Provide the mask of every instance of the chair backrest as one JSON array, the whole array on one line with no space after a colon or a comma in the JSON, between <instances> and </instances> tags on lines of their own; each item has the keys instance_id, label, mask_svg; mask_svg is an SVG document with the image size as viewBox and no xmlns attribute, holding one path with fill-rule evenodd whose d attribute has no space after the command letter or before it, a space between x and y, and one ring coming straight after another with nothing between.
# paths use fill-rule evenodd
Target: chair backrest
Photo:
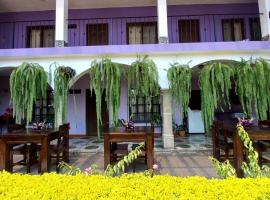
<instances>
[{"instance_id":1,"label":"chair backrest","mask_svg":"<svg viewBox=\"0 0 270 200\"><path fill-rule=\"evenodd\" d=\"M8 125L8 131L9 133L16 132L20 132L26 130L26 127L24 125L18 124L11 124L13 125Z\"/></svg>"},{"instance_id":2,"label":"chair backrest","mask_svg":"<svg viewBox=\"0 0 270 200\"><path fill-rule=\"evenodd\" d=\"M258 126L261 127L270 127L270 120L259 120L258 122Z\"/></svg>"},{"instance_id":3,"label":"chair backrest","mask_svg":"<svg viewBox=\"0 0 270 200\"><path fill-rule=\"evenodd\" d=\"M228 142L227 133L224 127L224 123L220 121L214 121L213 125L213 129L215 136L218 140L226 143Z\"/></svg>"},{"instance_id":4,"label":"chair backrest","mask_svg":"<svg viewBox=\"0 0 270 200\"><path fill-rule=\"evenodd\" d=\"M59 127L59 135L57 141L57 146L60 146L63 142L65 138L65 137L69 137L69 131L70 127L69 123L61 125Z\"/></svg>"}]
</instances>

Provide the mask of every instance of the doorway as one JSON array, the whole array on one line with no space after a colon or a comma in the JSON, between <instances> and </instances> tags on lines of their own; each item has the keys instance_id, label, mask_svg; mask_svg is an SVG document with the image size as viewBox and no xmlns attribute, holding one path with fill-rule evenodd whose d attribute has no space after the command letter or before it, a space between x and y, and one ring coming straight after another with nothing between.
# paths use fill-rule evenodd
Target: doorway
<instances>
[{"instance_id":1,"label":"doorway","mask_svg":"<svg viewBox=\"0 0 270 200\"><path fill-rule=\"evenodd\" d=\"M90 89L86 89L86 135L89 136L97 136L97 125L96 106L96 96L94 91L92 91L92 95ZM101 135L103 131L109 128L109 116L105 99L105 93L103 93L102 98L102 103L101 112L102 120Z\"/></svg>"}]
</instances>

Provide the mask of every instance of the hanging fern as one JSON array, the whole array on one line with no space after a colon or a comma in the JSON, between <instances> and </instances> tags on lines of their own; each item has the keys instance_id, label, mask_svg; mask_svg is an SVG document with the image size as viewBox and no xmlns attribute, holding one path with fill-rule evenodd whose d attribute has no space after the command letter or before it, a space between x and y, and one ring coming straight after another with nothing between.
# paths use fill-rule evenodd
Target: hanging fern
<instances>
[{"instance_id":1,"label":"hanging fern","mask_svg":"<svg viewBox=\"0 0 270 200\"><path fill-rule=\"evenodd\" d=\"M262 120L266 120L267 119L267 115L269 111L270 105L270 67L269 63L265 60L261 59L257 59L254 64L254 72L256 83L256 90L255 107L258 118Z\"/></svg>"},{"instance_id":2,"label":"hanging fern","mask_svg":"<svg viewBox=\"0 0 270 200\"><path fill-rule=\"evenodd\" d=\"M128 70L128 83L129 99L131 99L135 102L137 97L144 97L146 101L147 107L149 109L151 109L152 103L152 98L159 95L160 94L160 90L158 82L159 79L158 72L157 68L154 62L146 56L142 57L138 56L137 60L131 64L131 65ZM130 100L130 104L132 103Z\"/></svg>"},{"instance_id":3,"label":"hanging fern","mask_svg":"<svg viewBox=\"0 0 270 200\"><path fill-rule=\"evenodd\" d=\"M171 93L175 100L178 105L181 105L182 109L182 114L184 117L187 116L188 107L191 94L191 70L189 66L190 65L181 65L178 63L174 63L169 65L171 66L169 69L167 73L168 83L169 81L169 88Z\"/></svg>"},{"instance_id":4,"label":"hanging fern","mask_svg":"<svg viewBox=\"0 0 270 200\"><path fill-rule=\"evenodd\" d=\"M201 91L202 111L202 115L204 122L206 132L208 133L213 122L214 118L214 113L220 103L224 103L224 105L228 105L230 108L229 96L229 92L232 87L231 84L231 79L234 73L233 69L229 66L225 64L221 63L213 63L208 65L203 68L200 74L199 80Z\"/></svg>"},{"instance_id":5,"label":"hanging fern","mask_svg":"<svg viewBox=\"0 0 270 200\"><path fill-rule=\"evenodd\" d=\"M21 119L26 119L26 123L27 125L32 121L33 107L34 104L37 99L46 98L47 81L48 79L47 74L44 69L40 65L31 63L23 63L19 66L13 71L10 78L10 82L11 100L13 108L13 113L16 117L16 123L21 123Z\"/></svg>"},{"instance_id":6,"label":"hanging fern","mask_svg":"<svg viewBox=\"0 0 270 200\"><path fill-rule=\"evenodd\" d=\"M252 104L253 100L256 100L255 95L256 97L256 87L255 72L252 66L252 64L250 60L246 61L242 59L242 60L235 68L236 91L236 92L239 97L240 102L244 113L247 117L250 117L252 113Z\"/></svg>"},{"instance_id":7,"label":"hanging fern","mask_svg":"<svg viewBox=\"0 0 270 200\"><path fill-rule=\"evenodd\" d=\"M242 60L239 64L235 69L236 85L236 92L239 97L244 113L248 117L252 117L252 110L254 105L255 111L259 119L263 120L267 120L267 112L269 111L270 101L269 93L270 91L270 66L268 62L262 59L252 60L253 59L246 60Z\"/></svg>"},{"instance_id":8,"label":"hanging fern","mask_svg":"<svg viewBox=\"0 0 270 200\"><path fill-rule=\"evenodd\" d=\"M56 63L55 68L56 66L54 73L54 104L55 120L55 124L56 128L59 124L59 120L58 118L60 113L62 123L66 123L67 121L67 98L69 90L69 81L75 76L76 72L72 68L63 66L58 66Z\"/></svg>"},{"instance_id":9,"label":"hanging fern","mask_svg":"<svg viewBox=\"0 0 270 200\"><path fill-rule=\"evenodd\" d=\"M92 62L90 70L90 87L91 91L94 90L96 97L96 105L97 123L97 127L98 137L100 137L100 127L102 124L101 107L102 99L102 95L105 90L105 98L108 112L112 109L113 124L117 123L118 119L118 114L120 105L121 83L121 66L118 64L112 63L110 59L104 57L100 62L94 61Z\"/></svg>"}]
</instances>

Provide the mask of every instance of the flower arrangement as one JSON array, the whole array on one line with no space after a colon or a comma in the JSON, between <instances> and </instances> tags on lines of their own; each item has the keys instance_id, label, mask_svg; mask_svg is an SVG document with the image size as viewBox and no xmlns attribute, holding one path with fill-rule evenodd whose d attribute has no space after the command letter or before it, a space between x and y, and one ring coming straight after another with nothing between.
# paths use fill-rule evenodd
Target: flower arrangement
<instances>
[{"instance_id":1,"label":"flower arrangement","mask_svg":"<svg viewBox=\"0 0 270 200\"><path fill-rule=\"evenodd\" d=\"M8 122L13 119L13 115L12 112L13 114L13 109L12 108L8 108L4 111L6 112L0 116L2 119L3 120L6 122Z\"/></svg>"},{"instance_id":2,"label":"flower arrangement","mask_svg":"<svg viewBox=\"0 0 270 200\"><path fill-rule=\"evenodd\" d=\"M47 128L47 125L45 121L43 122L41 122L33 123L33 129L38 130L43 130Z\"/></svg>"},{"instance_id":3,"label":"flower arrangement","mask_svg":"<svg viewBox=\"0 0 270 200\"><path fill-rule=\"evenodd\" d=\"M249 119L245 119L243 116L242 118L238 118L239 124L240 124L244 127L249 127L253 125L252 120L253 122L254 118Z\"/></svg>"},{"instance_id":4,"label":"flower arrangement","mask_svg":"<svg viewBox=\"0 0 270 200\"><path fill-rule=\"evenodd\" d=\"M121 119L122 126L126 128L128 130L134 130L135 126L134 122L132 121L127 121L123 119Z\"/></svg>"}]
</instances>

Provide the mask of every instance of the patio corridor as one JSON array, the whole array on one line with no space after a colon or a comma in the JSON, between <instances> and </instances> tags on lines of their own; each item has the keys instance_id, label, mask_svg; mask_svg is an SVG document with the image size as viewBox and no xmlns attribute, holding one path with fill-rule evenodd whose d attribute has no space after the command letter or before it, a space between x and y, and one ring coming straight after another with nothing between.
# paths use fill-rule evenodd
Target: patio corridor
<instances>
[{"instance_id":1,"label":"patio corridor","mask_svg":"<svg viewBox=\"0 0 270 200\"><path fill-rule=\"evenodd\" d=\"M211 162L209 161L208 157L212 155L211 149L212 147L211 142L211 138L203 135L190 135L184 138L176 137L175 140L175 150L166 150L162 148L162 142L161 138L155 138L155 162L159 165L161 174L168 174L176 176L204 176L209 178L213 177L217 177L216 173L212 166ZM70 139L70 164L78 167L83 170L93 164L97 165L99 170L103 170L104 165L103 150L103 140L99 141L94 137L86 139ZM135 164L135 172L143 172L146 168L146 166L142 164ZM25 167L14 167L14 172L25 173ZM34 165L31 169L32 174L37 174L37 165ZM51 168L51 171L55 171L55 167L54 164ZM128 172L132 172L133 171L132 167L129 167Z\"/></svg>"}]
</instances>

